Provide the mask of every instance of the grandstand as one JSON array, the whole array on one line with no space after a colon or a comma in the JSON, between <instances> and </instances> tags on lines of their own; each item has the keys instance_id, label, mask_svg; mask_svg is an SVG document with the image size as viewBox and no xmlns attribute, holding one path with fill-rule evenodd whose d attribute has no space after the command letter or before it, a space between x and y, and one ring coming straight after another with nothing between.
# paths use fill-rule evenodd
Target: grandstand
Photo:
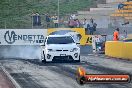
<instances>
[{"instance_id":1,"label":"grandstand","mask_svg":"<svg viewBox=\"0 0 132 88\"><path fill-rule=\"evenodd\" d=\"M125 25L121 25L126 21L123 17L112 17L111 14L115 13L115 12L118 8L118 4L122 2L126 2L128 0L106 0L106 3L104 4L97 4L97 8L90 8L90 10L84 11L78 11L78 15L79 14L77 18L81 21L83 21L83 20L85 17L88 21L91 18L93 18L96 23L98 24L97 28L98 28L96 33L99 34L112 34L115 28L118 27L122 30L121 31L122 34L125 29L126 31L127 29L128 33L132 33L132 31L130 30L132 26L131 21L130 19L129 22L130 20L129 24Z\"/></svg>"}]
</instances>

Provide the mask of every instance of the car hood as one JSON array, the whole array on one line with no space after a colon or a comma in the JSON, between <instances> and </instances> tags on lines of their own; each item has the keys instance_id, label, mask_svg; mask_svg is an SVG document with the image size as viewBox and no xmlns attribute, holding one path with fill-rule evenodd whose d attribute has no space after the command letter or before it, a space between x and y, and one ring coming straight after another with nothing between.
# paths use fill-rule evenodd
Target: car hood
<instances>
[{"instance_id":1,"label":"car hood","mask_svg":"<svg viewBox=\"0 0 132 88\"><path fill-rule=\"evenodd\" d=\"M50 44L46 46L47 49L60 50L65 50L63 49L68 50L75 48L77 48L77 45L73 43L74 44Z\"/></svg>"}]
</instances>

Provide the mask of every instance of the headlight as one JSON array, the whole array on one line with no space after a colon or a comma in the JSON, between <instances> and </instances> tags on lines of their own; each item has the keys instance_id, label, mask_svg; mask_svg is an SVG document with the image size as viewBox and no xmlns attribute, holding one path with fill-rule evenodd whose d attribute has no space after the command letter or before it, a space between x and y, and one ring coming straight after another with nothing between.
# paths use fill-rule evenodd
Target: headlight
<instances>
[{"instance_id":1,"label":"headlight","mask_svg":"<svg viewBox=\"0 0 132 88\"><path fill-rule=\"evenodd\" d=\"M52 52L54 50L50 49L47 49L48 52Z\"/></svg>"},{"instance_id":2,"label":"headlight","mask_svg":"<svg viewBox=\"0 0 132 88\"><path fill-rule=\"evenodd\" d=\"M72 48L70 52L73 52L78 50L78 48L73 48L73 50Z\"/></svg>"}]
</instances>

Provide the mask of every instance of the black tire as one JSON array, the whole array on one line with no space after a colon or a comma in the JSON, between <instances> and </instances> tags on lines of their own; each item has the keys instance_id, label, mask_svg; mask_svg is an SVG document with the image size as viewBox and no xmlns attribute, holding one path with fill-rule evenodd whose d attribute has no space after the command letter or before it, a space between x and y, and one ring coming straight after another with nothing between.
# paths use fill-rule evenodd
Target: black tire
<instances>
[{"instance_id":1,"label":"black tire","mask_svg":"<svg viewBox=\"0 0 132 88\"><path fill-rule=\"evenodd\" d=\"M76 62L80 62L80 54L79 56L79 60L76 60Z\"/></svg>"},{"instance_id":2,"label":"black tire","mask_svg":"<svg viewBox=\"0 0 132 88\"><path fill-rule=\"evenodd\" d=\"M41 61L42 63L46 63L45 55L44 52L41 54ZM43 60L42 61L42 59L43 59Z\"/></svg>"}]
</instances>

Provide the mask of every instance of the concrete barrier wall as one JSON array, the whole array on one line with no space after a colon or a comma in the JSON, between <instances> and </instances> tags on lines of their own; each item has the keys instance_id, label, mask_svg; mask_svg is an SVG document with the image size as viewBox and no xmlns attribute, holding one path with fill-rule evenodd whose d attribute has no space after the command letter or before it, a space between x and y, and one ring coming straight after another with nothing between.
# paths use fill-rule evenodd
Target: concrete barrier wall
<instances>
[{"instance_id":1,"label":"concrete barrier wall","mask_svg":"<svg viewBox=\"0 0 132 88\"><path fill-rule=\"evenodd\" d=\"M121 54L122 48L122 42L118 42L110 41L111 42L106 42L105 49L105 54L109 56L114 57L121 58L122 52Z\"/></svg>"},{"instance_id":2,"label":"concrete barrier wall","mask_svg":"<svg viewBox=\"0 0 132 88\"><path fill-rule=\"evenodd\" d=\"M132 38L132 34L128 34L128 38Z\"/></svg>"},{"instance_id":3,"label":"concrete barrier wall","mask_svg":"<svg viewBox=\"0 0 132 88\"><path fill-rule=\"evenodd\" d=\"M115 3L124 2L128 0L106 0L106 3Z\"/></svg>"},{"instance_id":4,"label":"concrete barrier wall","mask_svg":"<svg viewBox=\"0 0 132 88\"><path fill-rule=\"evenodd\" d=\"M105 49L105 55L112 57L126 59L131 59L132 61L132 42L128 42L114 41L108 41L110 42L106 42Z\"/></svg>"},{"instance_id":5,"label":"concrete barrier wall","mask_svg":"<svg viewBox=\"0 0 132 88\"><path fill-rule=\"evenodd\" d=\"M91 11L78 11L78 14L81 15L98 15L96 16L101 15L110 15L116 11L109 10L111 11L105 11L107 10L103 11L96 11L98 12L94 11L90 12Z\"/></svg>"},{"instance_id":6,"label":"concrete barrier wall","mask_svg":"<svg viewBox=\"0 0 132 88\"><path fill-rule=\"evenodd\" d=\"M115 8L90 8L90 11L110 11L117 10Z\"/></svg>"},{"instance_id":7,"label":"concrete barrier wall","mask_svg":"<svg viewBox=\"0 0 132 88\"><path fill-rule=\"evenodd\" d=\"M123 58L126 58L127 60L127 58L132 60L132 43L128 42L123 44L124 47L122 51L123 55Z\"/></svg>"},{"instance_id":8,"label":"concrete barrier wall","mask_svg":"<svg viewBox=\"0 0 132 88\"><path fill-rule=\"evenodd\" d=\"M98 4L97 7L100 8L117 8L118 6L118 4Z\"/></svg>"}]
</instances>

